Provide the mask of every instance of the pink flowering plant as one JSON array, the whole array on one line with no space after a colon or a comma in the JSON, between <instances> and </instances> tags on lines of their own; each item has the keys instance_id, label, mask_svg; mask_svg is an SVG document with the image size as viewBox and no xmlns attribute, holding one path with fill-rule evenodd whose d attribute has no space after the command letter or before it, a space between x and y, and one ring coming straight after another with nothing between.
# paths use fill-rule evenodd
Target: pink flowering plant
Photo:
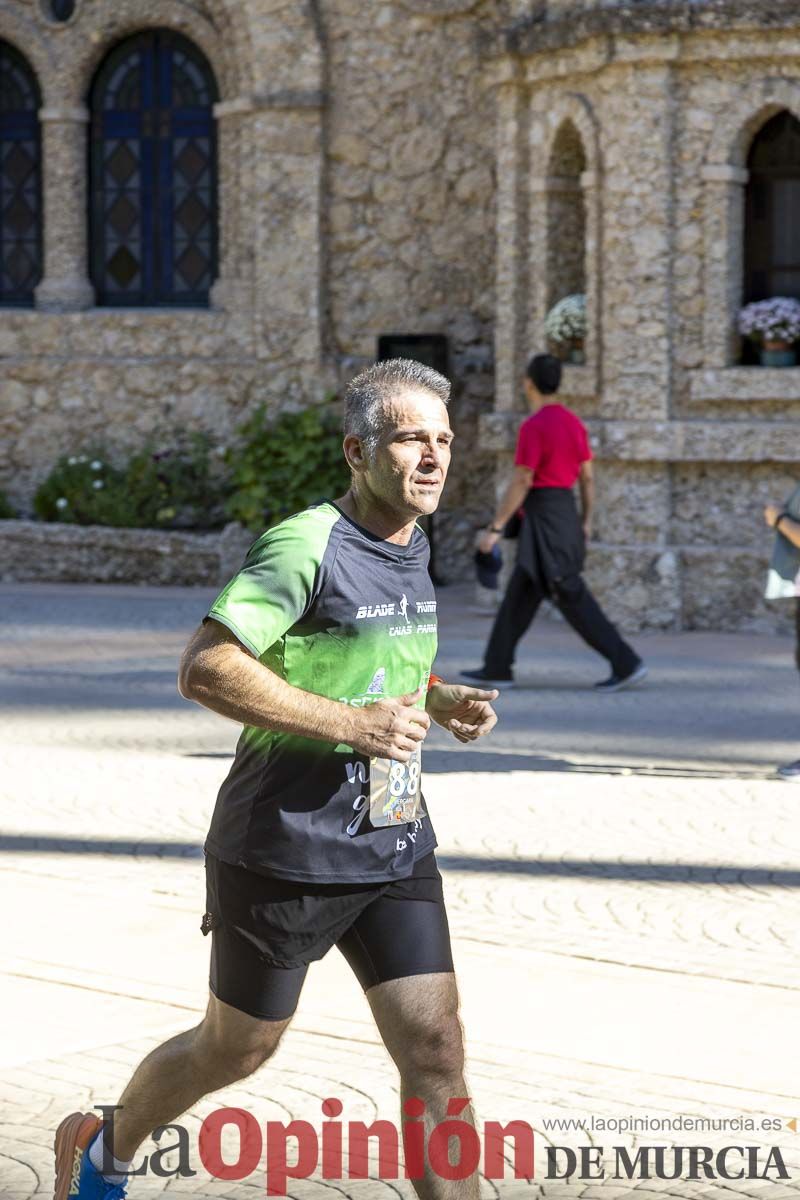
<instances>
[{"instance_id":1,"label":"pink flowering plant","mask_svg":"<svg viewBox=\"0 0 800 1200\"><path fill-rule=\"evenodd\" d=\"M739 316L739 332L745 337L760 345L772 343L791 345L800 338L800 303L797 299L782 297L775 297L767 300L750 303L741 309Z\"/></svg>"}]
</instances>

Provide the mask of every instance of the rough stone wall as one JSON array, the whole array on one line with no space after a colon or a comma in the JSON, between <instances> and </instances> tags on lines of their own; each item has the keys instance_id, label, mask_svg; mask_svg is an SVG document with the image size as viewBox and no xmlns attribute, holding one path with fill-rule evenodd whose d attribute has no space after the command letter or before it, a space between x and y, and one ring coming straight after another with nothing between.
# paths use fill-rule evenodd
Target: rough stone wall
<instances>
[{"instance_id":1,"label":"rough stone wall","mask_svg":"<svg viewBox=\"0 0 800 1200\"><path fill-rule=\"evenodd\" d=\"M240 566L252 539L238 524L231 524L218 533L198 534L174 531L125 529L94 526L79 526L17 520L0 521L0 581L7 582L123 583L152 586L223 586Z\"/></svg>"},{"instance_id":2,"label":"rough stone wall","mask_svg":"<svg viewBox=\"0 0 800 1200\"><path fill-rule=\"evenodd\" d=\"M43 94L45 270L33 311L4 310L0 324L0 485L25 512L36 485L58 455L101 442L117 453L181 426L206 429L222 444L228 443L240 418L258 402L274 407L320 398L326 385L321 343L320 255L322 59L320 40L309 7L302 3L158 0L78 0L74 17L65 25L49 21L39 0L0 0L0 34L25 54L37 72ZM106 54L123 36L160 25L175 29L194 41L207 56L217 77L220 205L220 271L208 311L96 308L87 273L86 178L87 99L94 72Z\"/></svg>"},{"instance_id":3,"label":"rough stone wall","mask_svg":"<svg viewBox=\"0 0 800 1200\"><path fill-rule=\"evenodd\" d=\"M46 269L35 312L6 312L0 325L0 485L23 510L56 456L102 442L119 453L183 424L204 428L225 445L239 420L259 402L274 408L319 399L373 357L380 332L444 332L450 339L458 452L436 532L440 574L454 576L467 571L473 526L483 515L492 459L478 450L477 417L491 406L494 243L493 97L482 75L481 40L509 10L488 0L397 0L372 6L368 22L357 0L224 0L144 0L79 0L73 20L60 26L43 18L38 0L0 0L0 32L28 55L42 78L46 113ZM157 24L177 28L203 48L218 78L221 271L209 312L95 310L86 270L85 213L86 96L94 70L119 37Z\"/></svg>"},{"instance_id":4,"label":"rough stone wall","mask_svg":"<svg viewBox=\"0 0 800 1200\"><path fill-rule=\"evenodd\" d=\"M474 525L486 517L485 484L492 474L492 457L481 453L477 432L477 417L492 406L492 369L494 238L494 99L484 80L480 52L480 32L492 27L497 8L491 3L406 1L374 4L367 22L361 0L332 0L323 7L332 97L328 120L327 220L331 348L342 378L373 357L380 333L445 333L449 338L454 389L450 415L456 435L453 466L434 534L440 575L461 577L468 568Z\"/></svg>"},{"instance_id":5,"label":"rough stone wall","mask_svg":"<svg viewBox=\"0 0 800 1200\"><path fill-rule=\"evenodd\" d=\"M598 516L588 574L614 616L632 629L639 625L742 629L788 628L789 606L765 605L761 596L772 539L760 515L765 501L783 499L800 477L800 371L739 367L735 320L741 293L745 166L750 139L764 121L785 107L800 115L800 85L795 81L800 29L796 8L780 3L770 13L737 0L719 0L712 5L551 3L520 23L500 79L517 80L532 147L545 152L554 129L548 115L580 102L588 117L579 130L586 145L594 125L599 131L600 251L595 265L587 255L587 291L597 294L598 361L574 376L572 406L590 420L598 462ZM496 356L510 359L521 328L533 342L541 328L542 307L534 298L501 286ZM531 258L548 256L554 222L540 223L542 181L531 179ZM512 441L514 421L503 415L503 424L483 426L488 442L505 451ZM508 412L508 396L501 396L497 407Z\"/></svg>"}]
</instances>

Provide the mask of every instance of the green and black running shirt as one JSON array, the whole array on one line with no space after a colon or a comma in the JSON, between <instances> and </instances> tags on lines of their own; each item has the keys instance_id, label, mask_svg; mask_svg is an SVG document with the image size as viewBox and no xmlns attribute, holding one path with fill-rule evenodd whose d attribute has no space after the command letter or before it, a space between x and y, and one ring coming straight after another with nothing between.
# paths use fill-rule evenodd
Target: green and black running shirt
<instances>
[{"instance_id":1,"label":"green and black running shirt","mask_svg":"<svg viewBox=\"0 0 800 1200\"><path fill-rule=\"evenodd\" d=\"M242 568L213 604L207 616L225 625L260 662L294 687L357 707L413 692L426 685L437 648L436 598L428 572L429 548L426 535L416 526L406 547L383 540L353 522L334 503L324 501L269 529L252 547ZM376 882L408 877L419 860L437 845L423 802L414 822L376 828L370 823L369 759L348 746L245 725L232 768L219 793L206 844L207 852L229 863L280 878L304 882Z\"/></svg>"}]
</instances>

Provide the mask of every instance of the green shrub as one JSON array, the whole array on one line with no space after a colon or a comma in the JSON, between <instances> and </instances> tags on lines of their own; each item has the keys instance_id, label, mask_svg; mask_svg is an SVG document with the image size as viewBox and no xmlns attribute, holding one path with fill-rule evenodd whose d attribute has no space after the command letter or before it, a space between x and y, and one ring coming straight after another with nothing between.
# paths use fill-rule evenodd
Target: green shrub
<instances>
[{"instance_id":1,"label":"green shrub","mask_svg":"<svg viewBox=\"0 0 800 1200\"><path fill-rule=\"evenodd\" d=\"M33 504L36 515L47 521L84 524L127 524L120 518L124 515L125 505L121 473L110 465L102 451L97 450L92 453L75 456L62 456L36 491Z\"/></svg>"},{"instance_id":2,"label":"green shrub","mask_svg":"<svg viewBox=\"0 0 800 1200\"><path fill-rule=\"evenodd\" d=\"M121 467L114 466L102 450L95 449L92 453L61 457L37 491L34 500L34 510L43 520L122 527L161 528L214 528L224 522L224 483L213 467L208 437L193 433L166 449L155 450L151 445L136 453Z\"/></svg>"},{"instance_id":3,"label":"green shrub","mask_svg":"<svg viewBox=\"0 0 800 1200\"><path fill-rule=\"evenodd\" d=\"M16 511L9 502L4 492L0 491L0 520L11 519L15 519L18 515Z\"/></svg>"},{"instance_id":4,"label":"green shrub","mask_svg":"<svg viewBox=\"0 0 800 1200\"><path fill-rule=\"evenodd\" d=\"M231 491L226 504L226 511L231 518L256 531L272 525L316 501L341 495L349 487L349 472L342 453L342 438L339 421L329 403L271 417L263 406L239 428L237 445L226 453L226 460L229 466Z\"/></svg>"},{"instance_id":5,"label":"green shrub","mask_svg":"<svg viewBox=\"0 0 800 1200\"><path fill-rule=\"evenodd\" d=\"M193 433L179 440L169 448L155 451L149 446L130 459L125 470L125 484L146 527L193 528L211 529L221 526L225 520L224 503L228 485L222 474L222 461L216 458L206 434Z\"/></svg>"}]
</instances>

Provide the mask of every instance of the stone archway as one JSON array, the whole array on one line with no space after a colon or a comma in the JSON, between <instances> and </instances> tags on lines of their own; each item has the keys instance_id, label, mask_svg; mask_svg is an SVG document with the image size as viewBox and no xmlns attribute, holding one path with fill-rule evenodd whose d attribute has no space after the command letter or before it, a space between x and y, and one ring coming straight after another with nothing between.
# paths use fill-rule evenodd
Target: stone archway
<instances>
[{"instance_id":1,"label":"stone archway","mask_svg":"<svg viewBox=\"0 0 800 1200\"><path fill-rule=\"evenodd\" d=\"M581 137L571 119L567 118L560 125L552 142L547 167L546 305L548 309L568 294L586 293L586 210L580 179L586 169L586 154Z\"/></svg>"},{"instance_id":2,"label":"stone archway","mask_svg":"<svg viewBox=\"0 0 800 1200\"><path fill-rule=\"evenodd\" d=\"M599 183L601 177L598 123L589 99L579 93L549 94L534 98L532 115L533 139L541 150L541 156L532 166L530 181L530 258L548 263L544 278L532 283L528 330L529 345L538 345L542 342L544 320L549 307L567 293L556 285L560 261L566 257L566 275L570 282L568 290L582 290L586 293L588 328L585 349L587 366L596 374L598 370L601 326L601 285L599 265L600 227Z\"/></svg>"},{"instance_id":3,"label":"stone archway","mask_svg":"<svg viewBox=\"0 0 800 1200\"><path fill-rule=\"evenodd\" d=\"M800 83L791 80L767 78L743 89L736 104L727 109L715 125L702 173L704 184L704 362L707 367L725 368L738 362L740 344L735 319L742 302L744 265L744 200L748 174L746 165L749 148L758 130L780 111L787 110L800 119Z\"/></svg>"},{"instance_id":4,"label":"stone archway","mask_svg":"<svg viewBox=\"0 0 800 1200\"><path fill-rule=\"evenodd\" d=\"M736 168L745 168L749 147L758 130L773 116L785 108L800 120L800 82L786 79L766 79L743 90L736 103L724 112L717 121L709 146L706 162L709 166L727 165Z\"/></svg>"},{"instance_id":5,"label":"stone archway","mask_svg":"<svg viewBox=\"0 0 800 1200\"><path fill-rule=\"evenodd\" d=\"M32 15L23 10L20 5L12 0L0 0L0 38L10 44L25 57L36 75L43 101L46 106L56 74L56 64L53 49L39 21Z\"/></svg>"}]
</instances>

